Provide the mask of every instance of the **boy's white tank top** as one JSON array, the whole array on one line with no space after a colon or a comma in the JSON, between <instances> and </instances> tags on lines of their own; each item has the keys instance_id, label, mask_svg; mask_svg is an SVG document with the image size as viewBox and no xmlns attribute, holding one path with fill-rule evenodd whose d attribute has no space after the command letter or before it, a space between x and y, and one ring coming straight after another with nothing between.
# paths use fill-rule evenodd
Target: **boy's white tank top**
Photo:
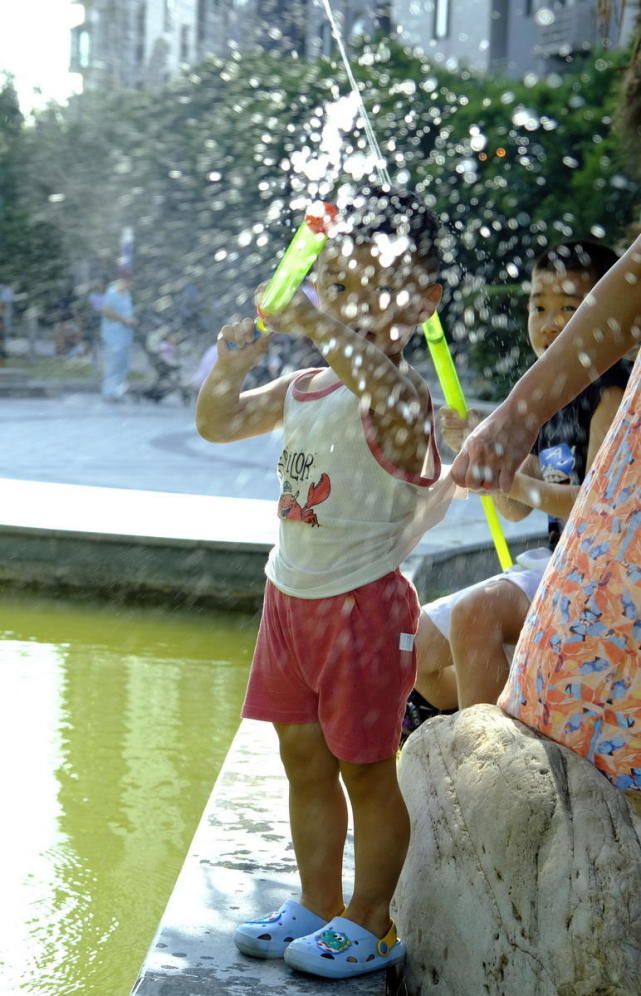
<instances>
[{"instance_id":1,"label":"boy's white tank top","mask_svg":"<svg viewBox=\"0 0 641 996\"><path fill-rule=\"evenodd\" d=\"M339 381L318 392L305 391L302 383L317 371L304 370L290 384L284 405L284 446L278 465L280 496L278 505L279 537L266 566L267 577L284 593L301 598L319 598L340 594L370 582L398 567L428 528L441 520L456 489L449 473L442 475L439 455L432 434L421 475L413 475L392 465L376 444L367 411L361 410L361 400Z\"/></svg>"}]
</instances>

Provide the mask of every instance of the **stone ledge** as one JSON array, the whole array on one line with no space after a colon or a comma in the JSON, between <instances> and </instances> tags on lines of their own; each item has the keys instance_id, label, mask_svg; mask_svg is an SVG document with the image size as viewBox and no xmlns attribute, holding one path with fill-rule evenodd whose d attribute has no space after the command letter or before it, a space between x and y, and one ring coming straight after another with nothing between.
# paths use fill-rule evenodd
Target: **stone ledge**
<instances>
[{"instance_id":1,"label":"stone ledge","mask_svg":"<svg viewBox=\"0 0 641 996\"><path fill-rule=\"evenodd\" d=\"M250 499L201 496L3 479L0 483L2 502L0 531L4 554L0 566L0 585L52 589L65 594L97 594L120 601L163 601L179 606L209 605L255 611L263 598L265 560L277 534L272 502Z\"/></svg>"},{"instance_id":2,"label":"stone ledge","mask_svg":"<svg viewBox=\"0 0 641 996\"><path fill-rule=\"evenodd\" d=\"M321 996L339 990L347 996L384 996L386 981L382 971L348 981L333 983L292 971L280 959L260 960L242 956L233 945L233 932L237 923L276 908L286 899L297 896L298 882L289 831L286 781L279 760L276 736L272 724L243 720L227 756L142 969L131 996L248 996L254 993L258 996ZM351 893L353 869L353 843L350 831L346 853L346 895Z\"/></svg>"},{"instance_id":3,"label":"stone ledge","mask_svg":"<svg viewBox=\"0 0 641 996\"><path fill-rule=\"evenodd\" d=\"M272 501L58 484L0 479L2 502L0 529L4 553L0 567L0 586L51 588L69 595L90 593L121 601L161 601L178 607L215 606L253 611L260 609L264 585L264 565L276 536L277 523ZM402 566L413 581L423 602L445 591L481 580L499 570L491 542L459 543L460 529L430 533ZM531 533L527 539L509 538L514 552L542 541L540 534Z\"/></svg>"}]
</instances>

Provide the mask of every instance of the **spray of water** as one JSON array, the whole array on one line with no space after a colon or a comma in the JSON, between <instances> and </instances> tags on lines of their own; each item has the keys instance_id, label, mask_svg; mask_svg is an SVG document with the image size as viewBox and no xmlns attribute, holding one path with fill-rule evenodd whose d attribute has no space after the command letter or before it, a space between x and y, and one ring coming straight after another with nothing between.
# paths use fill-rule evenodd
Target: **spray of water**
<instances>
[{"instance_id":1,"label":"spray of water","mask_svg":"<svg viewBox=\"0 0 641 996\"><path fill-rule=\"evenodd\" d=\"M366 137L374 158L376 172L380 183L387 186L392 186L386 163L380 148L353 72L339 26L331 6L330 0L322 0L323 6L346 71L352 93L357 103L359 112L362 118Z\"/></svg>"}]
</instances>

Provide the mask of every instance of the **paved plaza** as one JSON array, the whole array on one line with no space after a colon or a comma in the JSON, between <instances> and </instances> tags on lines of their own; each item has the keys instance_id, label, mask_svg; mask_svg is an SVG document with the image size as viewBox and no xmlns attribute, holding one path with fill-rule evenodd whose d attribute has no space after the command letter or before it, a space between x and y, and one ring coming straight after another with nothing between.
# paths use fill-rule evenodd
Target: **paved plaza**
<instances>
[{"instance_id":1,"label":"paved plaza","mask_svg":"<svg viewBox=\"0 0 641 996\"><path fill-rule=\"evenodd\" d=\"M193 409L169 398L157 405L147 401L125 401L118 405L108 405L94 394L68 393L58 398L28 399L5 397L0 400L3 430L0 436L0 478L211 496L275 500L278 494L275 467L281 444L280 433L223 445L210 445L195 432ZM489 537L481 506L476 496L453 502L444 521L427 534L420 549L435 550L485 542ZM535 512L521 523L504 523L507 538L538 534L545 530L545 516Z\"/></svg>"}]
</instances>

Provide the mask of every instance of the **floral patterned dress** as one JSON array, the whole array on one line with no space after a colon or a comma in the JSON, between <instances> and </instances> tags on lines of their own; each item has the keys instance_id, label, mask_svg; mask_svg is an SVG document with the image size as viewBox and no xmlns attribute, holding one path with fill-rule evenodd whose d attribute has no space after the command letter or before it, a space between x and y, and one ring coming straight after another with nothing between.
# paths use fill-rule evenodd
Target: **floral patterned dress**
<instances>
[{"instance_id":1,"label":"floral patterned dress","mask_svg":"<svg viewBox=\"0 0 641 996\"><path fill-rule=\"evenodd\" d=\"M640 351L619 410L579 494L559 544L535 596L514 655L508 682L497 704L510 715L590 760L617 788L641 790L641 355Z\"/></svg>"}]
</instances>

